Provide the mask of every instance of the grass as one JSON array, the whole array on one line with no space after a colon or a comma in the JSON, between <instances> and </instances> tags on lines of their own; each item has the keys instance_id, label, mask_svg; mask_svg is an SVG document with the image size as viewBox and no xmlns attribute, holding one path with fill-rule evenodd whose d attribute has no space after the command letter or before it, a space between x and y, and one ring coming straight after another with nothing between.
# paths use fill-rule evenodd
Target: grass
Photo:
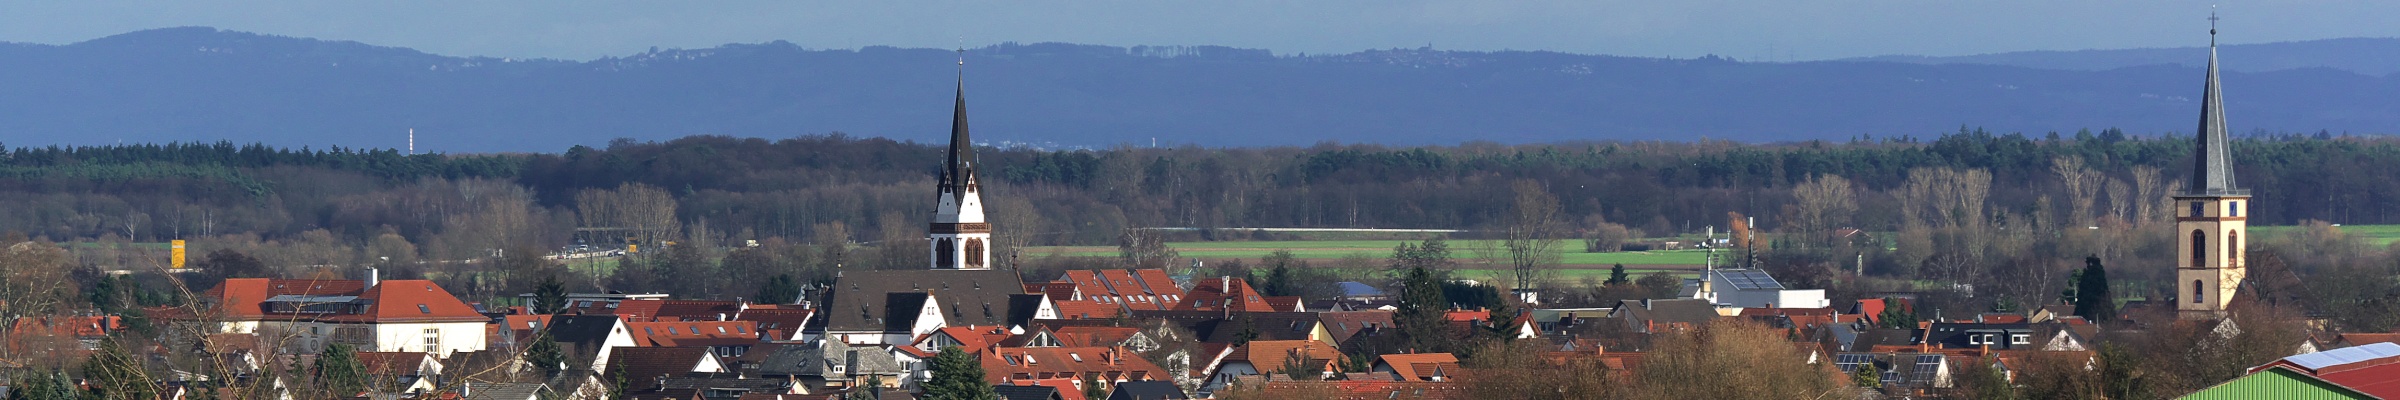
<instances>
[{"instance_id":1,"label":"grass","mask_svg":"<svg viewBox=\"0 0 2400 400\"><path fill-rule=\"evenodd\" d=\"M2357 236L2367 243L2380 247L2389 246L2396 242L2400 242L2400 225L2345 225L2337 227L2342 232ZM2276 237L2290 234L2299 230L2302 226L2254 226L2249 229L2261 239Z\"/></svg>"},{"instance_id":2,"label":"grass","mask_svg":"<svg viewBox=\"0 0 2400 400\"><path fill-rule=\"evenodd\" d=\"M1378 260L1387 258L1395 247L1403 243L1417 243L1403 240L1328 240L1324 241L1252 241L1174 242L1167 245L1184 257L1259 259L1277 250L1290 250L1296 258L1312 260L1331 260L1359 254ZM1616 263L1632 266L1697 266L1705 263L1706 252L1701 250L1685 250L1603 253L1589 253L1581 251L1581 244L1573 241L1561 242L1561 264L1572 269L1605 268ZM1027 255L1045 255L1054 252L1061 255L1106 257L1118 255L1118 249L1112 246L1058 246L1028 248ZM1463 260L1471 260L1480 256L1477 247L1496 241L1476 240L1450 241L1453 256Z\"/></svg>"}]
</instances>

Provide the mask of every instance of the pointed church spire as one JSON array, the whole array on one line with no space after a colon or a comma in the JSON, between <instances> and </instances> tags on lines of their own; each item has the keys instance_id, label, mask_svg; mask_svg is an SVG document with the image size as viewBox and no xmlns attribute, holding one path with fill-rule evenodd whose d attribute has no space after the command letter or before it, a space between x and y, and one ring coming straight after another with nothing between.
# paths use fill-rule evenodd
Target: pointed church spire
<instances>
[{"instance_id":1,"label":"pointed church spire","mask_svg":"<svg viewBox=\"0 0 2400 400\"><path fill-rule=\"evenodd\" d=\"M963 78L964 51L962 46L959 50L959 70L952 128L946 163L942 172L942 184L944 189L955 194L963 193L972 179L972 170L976 161L969 135L967 116L965 109Z\"/></svg>"},{"instance_id":2,"label":"pointed church spire","mask_svg":"<svg viewBox=\"0 0 2400 400\"><path fill-rule=\"evenodd\" d=\"M2212 11L2210 35L2210 53L2203 99L2203 109L2196 135L2197 146L2194 175L2188 187L2190 194L2240 194L2240 190L2235 186L2230 157L2229 144L2220 91L2215 22L2217 18Z\"/></svg>"}]
</instances>

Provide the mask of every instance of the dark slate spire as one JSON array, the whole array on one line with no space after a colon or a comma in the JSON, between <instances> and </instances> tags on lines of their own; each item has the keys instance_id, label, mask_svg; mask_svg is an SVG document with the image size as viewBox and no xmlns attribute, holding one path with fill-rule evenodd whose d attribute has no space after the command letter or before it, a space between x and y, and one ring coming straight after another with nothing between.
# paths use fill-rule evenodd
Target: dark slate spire
<instances>
[{"instance_id":1,"label":"dark slate spire","mask_svg":"<svg viewBox=\"0 0 2400 400\"><path fill-rule=\"evenodd\" d=\"M942 172L941 183L944 189L961 196L972 180L975 157L969 135L963 84L963 47L960 51L959 71L952 129L946 163Z\"/></svg>"},{"instance_id":2,"label":"dark slate spire","mask_svg":"<svg viewBox=\"0 0 2400 400\"><path fill-rule=\"evenodd\" d=\"M2203 110L2196 136L2195 170L2187 192L2196 195L2216 195L2245 194L2235 186L2229 150L2229 144L2220 91L2214 22L2217 18L2212 14L2210 55L2203 98Z\"/></svg>"}]
</instances>

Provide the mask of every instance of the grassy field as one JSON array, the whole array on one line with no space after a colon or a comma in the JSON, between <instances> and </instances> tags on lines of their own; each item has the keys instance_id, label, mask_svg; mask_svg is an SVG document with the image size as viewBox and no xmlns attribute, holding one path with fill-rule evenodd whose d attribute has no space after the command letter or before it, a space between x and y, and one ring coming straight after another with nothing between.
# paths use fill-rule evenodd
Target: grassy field
<instances>
[{"instance_id":1,"label":"grassy field","mask_svg":"<svg viewBox=\"0 0 2400 400\"><path fill-rule=\"evenodd\" d=\"M2337 228L2346 233L2357 236L2368 243L2379 247L2388 246L2396 242L2400 242L2400 225L2344 225ZM2270 238L2292 233L2302 228L2298 226L2253 226L2250 230L2258 235L2260 239Z\"/></svg>"},{"instance_id":2,"label":"grassy field","mask_svg":"<svg viewBox=\"0 0 2400 400\"><path fill-rule=\"evenodd\" d=\"M1176 242L1167 244L1184 257L1259 259L1276 250L1289 250L1298 258L1312 260L1332 260L1358 254L1378 260L1388 257L1394 247L1411 241L1393 240L1334 240L1330 241L1254 241ZM1582 253L1580 243L1569 241L1562 244L1561 264L1569 269L1605 269L1614 264L1626 264L1630 270L1681 269L1696 268L1705 263L1706 251L1692 250L1604 253ZM1028 256L1055 254L1070 256L1116 256L1119 250L1112 246L1062 246L1028 248ZM1450 242L1454 257L1469 261L1481 256L1477 248L1494 241L1462 240Z\"/></svg>"}]
</instances>

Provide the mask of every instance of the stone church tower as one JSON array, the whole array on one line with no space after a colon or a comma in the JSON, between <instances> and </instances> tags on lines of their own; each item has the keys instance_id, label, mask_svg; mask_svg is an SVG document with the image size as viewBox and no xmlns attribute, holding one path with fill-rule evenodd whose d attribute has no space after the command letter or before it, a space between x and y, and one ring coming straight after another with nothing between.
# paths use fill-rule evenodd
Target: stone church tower
<instances>
[{"instance_id":1,"label":"stone church tower","mask_svg":"<svg viewBox=\"0 0 2400 400\"><path fill-rule=\"evenodd\" d=\"M962 69L954 109L953 125L946 161L938 177L938 203L929 233L931 241L931 269L990 270L991 228L984 215L976 171L976 159L969 137L963 87L963 57L960 63Z\"/></svg>"},{"instance_id":2,"label":"stone church tower","mask_svg":"<svg viewBox=\"0 0 2400 400\"><path fill-rule=\"evenodd\" d=\"M2196 136L2195 170L2185 192L2175 195L2177 258L2177 307L2180 319L2195 320L2222 318L2247 274L2243 251L2249 191L2236 186L2232 169L2219 83L2214 30L2212 26L2210 55L2204 92L2202 114Z\"/></svg>"}]
</instances>

